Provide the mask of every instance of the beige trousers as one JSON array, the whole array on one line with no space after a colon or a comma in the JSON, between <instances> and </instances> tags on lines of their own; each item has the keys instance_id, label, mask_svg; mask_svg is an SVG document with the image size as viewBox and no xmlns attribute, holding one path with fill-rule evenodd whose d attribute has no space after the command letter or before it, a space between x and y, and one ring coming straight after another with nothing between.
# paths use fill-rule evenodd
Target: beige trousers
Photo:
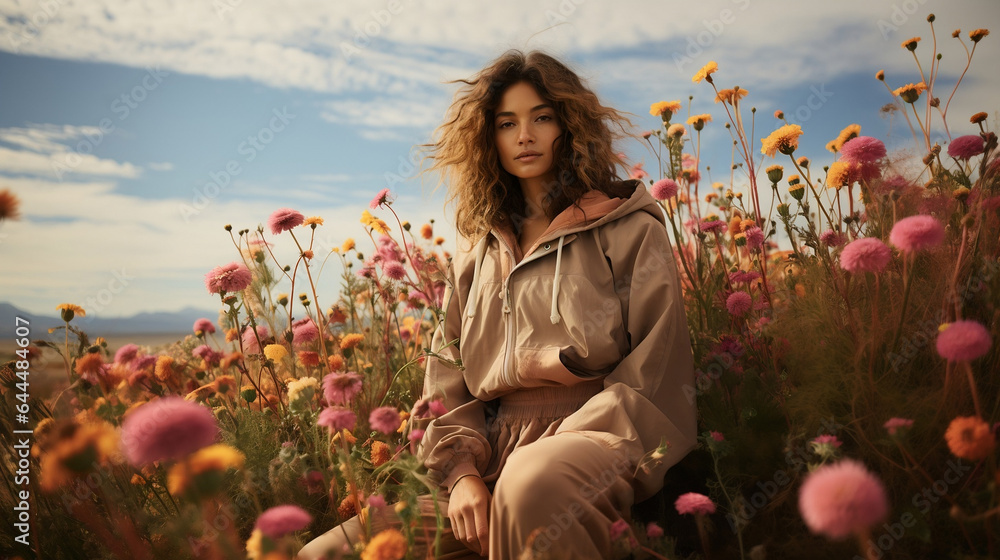
<instances>
[{"instance_id":1,"label":"beige trousers","mask_svg":"<svg viewBox=\"0 0 1000 560\"><path fill-rule=\"evenodd\" d=\"M564 431L520 446L510 454L495 484L490 513L489 560L513 560L522 558L583 559L613 559L623 548L611 542L609 532L611 523L628 515L633 502L630 465L604 445L582 434ZM361 534L361 522L355 517L307 544L298 555L299 560L337 559L339 551L349 550L350 542L359 542ZM441 538L440 559L481 558L455 539L447 519L447 496L437 502L446 523ZM423 527L417 529L416 534L426 533L428 537L419 537L414 557L425 558L427 545L433 542L436 525L433 498L423 495L419 500ZM401 522L390 506L371 516L371 531L373 535L388 527L401 527ZM530 556L526 550L530 538Z\"/></svg>"}]
</instances>

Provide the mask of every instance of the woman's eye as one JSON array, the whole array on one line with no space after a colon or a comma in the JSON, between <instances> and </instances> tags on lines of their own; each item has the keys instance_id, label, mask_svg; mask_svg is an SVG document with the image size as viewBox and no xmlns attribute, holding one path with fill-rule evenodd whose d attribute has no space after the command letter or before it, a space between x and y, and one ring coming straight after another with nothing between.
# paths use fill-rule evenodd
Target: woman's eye
<instances>
[{"instance_id":1,"label":"woman's eye","mask_svg":"<svg viewBox=\"0 0 1000 560\"><path fill-rule=\"evenodd\" d=\"M539 121L544 122L553 120L553 117L549 115L541 115L535 120Z\"/></svg>"},{"instance_id":2,"label":"woman's eye","mask_svg":"<svg viewBox=\"0 0 1000 560\"><path fill-rule=\"evenodd\" d=\"M498 128L502 128L500 129L507 128L513 126L513 123L508 121L509 122L503 122L498 125Z\"/></svg>"}]
</instances>

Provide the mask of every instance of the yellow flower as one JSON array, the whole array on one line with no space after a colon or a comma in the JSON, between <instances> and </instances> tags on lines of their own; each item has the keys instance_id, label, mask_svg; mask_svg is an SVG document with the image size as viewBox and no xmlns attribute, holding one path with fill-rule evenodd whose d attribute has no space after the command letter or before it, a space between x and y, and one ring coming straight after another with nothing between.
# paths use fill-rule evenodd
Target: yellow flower
<instances>
[{"instance_id":1,"label":"yellow flower","mask_svg":"<svg viewBox=\"0 0 1000 560\"><path fill-rule=\"evenodd\" d=\"M805 156L799 157L796 161L798 165L804 168L808 168L810 163L810 160Z\"/></svg>"},{"instance_id":2,"label":"yellow flower","mask_svg":"<svg viewBox=\"0 0 1000 560\"><path fill-rule=\"evenodd\" d=\"M254 529L252 532L245 545L248 560L260 560L263 555L263 533L258 529Z\"/></svg>"},{"instance_id":3,"label":"yellow flower","mask_svg":"<svg viewBox=\"0 0 1000 560\"><path fill-rule=\"evenodd\" d=\"M969 32L969 36L971 40L975 43L977 43L983 38L989 34L988 29L980 28Z\"/></svg>"},{"instance_id":4,"label":"yellow flower","mask_svg":"<svg viewBox=\"0 0 1000 560\"><path fill-rule=\"evenodd\" d=\"M695 74L692 78L692 82L697 83L705 80L712 84L711 74L717 71L718 67L716 61L710 61Z\"/></svg>"},{"instance_id":5,"label":"yellow flower","mask_svg":"<svg viewBox=\"0 0 1000 560\"><path fill-rule=\"evenodd\" d=\"M375 231L380 234L385 235L391 230L387 225L386 222L381 219L375 218L369 225Z\"/></svg>"},{"instance_id":6,"label":"yellow flower","mask_svg":"<svg viewBox=\"0 0 1000 560\"><path fill-rule=\"evenodd\" d=\"M694 127L698 131L702 130L707 122L711 122L712 118L710 114L700 114L698 115L694 115L688 118L686 122Z\"/></svg>"},{"instance_id":7,"label":"yellow flower","mask_svg":"<svg viewBox=\"0 0 1000 560\"><path fill-rule=\"evenodd\" d=\"M118 451L119 434L111 424L90 415L67 421L60 426L53 426L54 439L40 460L40 485L45 492L52 492L77 477L87 474L96 466L106 464Z\"/></svg>"},{"instance_id":8,"label":"yellow flower","mask_svg":"<svg viewBox=\"0 0 1000 560\"><path fill-rule=\"evenodd\" d=\"M796 124L784 125L773 132L766 138L762 139L762 153L767 156L774 157L777 151L790 156L798 146L798 138L803 132L800 126Z\"/></svg>"},{"instance_id":9,"label":"yellow flower","mask_svg":"<svg viewBox=\"0 0 1000 560\"><path fill-rule=\"evenodd\" d=\"M83 308L74 304L64 303L57 306L56 309L61 311L61 316L64 321L68 323L73 319L75 315L79 315L81 317L85 317L86 313Z\"/></svg>"},{"instance_id":10,"label":"yellow flower","mask_svg":"<svg viewBox=\"0 0 1000 560\"><path fill-rule=\"evenodd\" d=\"M216 378L212 384L216 392L222 395L226 395L235 390L236 388L236 382L233 376L229 375L223 375Z\"/></svg>"},{"instance_id":11,"label":"yellow flower","mask_svg":"<svg viewBox=\"0 0 1000 560\"><path fill-rule=\"evenodd\" d=\"M309 217L304 220L303 226L316 225L323 225L324 221L321 217L313 216L314 217Z\"/></svg>"},{"instance_id":12,"label":"yellow flower","mask_svg":"<svg viewBox=\"0 0 1000 560\"><path fill-rule=\"evenodd\" d=\"M366 226L370 226L371 222L375 219L368 210L364 210L361 217L360 222Z\"/></svg>"},{"instance_id":13,"label":"yellow flower","mask_svg":"<svg viewBox=\"0 0 1000 560\"><path fill-rule=\"evenodd\" d=\"M263 352L267 359L277 362L287 356L287 350L281 344L270 344L265 347Z\"/></svg>"},{"instance_id":14,"label":"yellow flower","mask_svg":"<svg viewBox=\"0 0 1000 560\"><path fill-rule=\"evenodd\" d=\"M686 134L686 128L681 124L677 123L670 126L667 130L667 135L670 137L680 138Z\"/></svg>"},{"instance_id":15,"label":"yellow flower","mask_svg":"<svg viewBox=\"0 0 1000 560\"><path fill-rule=\"evenodd\" d=\"M371 458L372 466L377 468L387 462L391 457L389 446L384 442L376 440L371 445Z\"/></svg>"},{"instance_id":16,"label":"yellow flower","mask_svg":"<svg viewBox=\"0 0 1000 560\"><path fill-rule=\"evenodd\" d=\"M363 551L361 556L362 560L399 560L403 558L406 553L407 547L405 537L397 529L386 529L373 537Z\"/></svg>"},{"instance_id":17,"label":"yellow flower","mask_svg":"<svg viewBox=\"0 0 1000 560\"><path fill-rule=\"evenodd\" d=\"M732 89L725 89L719 90L715 98L715 102L727 102L734 105L748 93L748 91L737 86Z\"/></svg>"},{"instance_id":18,"label":"yellow flower","mask_svg":"<svg viewBox=\"0 0 1000 560\"><path fill-rule=\"evenodd\" d=\"M170 493L176 496L184 493L191 487L192 483L202 482L202 486L211 486L213 481L204 479L198 481L194 480L202 474L224 472L229 469L239 470L244 466L245 460L244 454L233 447L223 444L214 444L199 450L182 462L173 465L168 473L167 487ZM221 488L202 488L198 490L221 490ZM218 486L217 482L214 486Z\"/></svg>"},{"instance_id":19,"label":"yellow flower","mask_svg":"<svg viewBox=\"0 0 1000 560\"><path fill-rule=\"evenodd\" d=\"M839 133L837 138L828 143L826 147L830 151L835 153L840 151L844 143L860 135L861 127L857 124L851 124L846 127Z\"/></svg>"},{"instance_id":20,"label":"yellow flower","mask_svg":"<svg viewBox=\"0 0 1000 560\"><path fill-rule=\"evenodd\" d=\"M681 103L678 99L674 101L662 101L654 103L650 106L650 114L653 116L663 116L669 112L669 116L676 113L681 110Z\"/></svg>"},{"instance_id":21,"label":"yellow flower","mask_svg":"<svg viewBox=\"0 0 1000 560\"><path fill-rule=\"evenodd\" d=\"M350 333L345 335L342 339L340 343L340 348L344 350L357 347L364 339L364 335L356 333Z\"/></svg>"},{"instance_id":22,"label":"yellow flower","mask_svg":"<svg viewBox=\"0 0 1000 560\"><path fill-rule=\"evenodd\" d=\"M313 377L306 377L289 382L287 386L289 405L293 407L301 407L311 401L319 387L319 381Z\"/></svg>"},{"instance_id":23,"label":"yellow flower","mask_svg":"<svg viewBox=\"0 0 1000 560\"><path fill-rule=\"evenodd\" d=\"M900 87L893 91L893 94L901 97L903 101L912 104L918 99L921 93L927 89L927 85L923 82L915 84L911 83Z\"/></svg>"},{"instance_id":24,"label":"yellow flower","mask_svg":"<svg viewBox=\"0 0 1000 560\"><path fill-rule=\"evenodd\" d=\"M828 188L838 188L851 185L856 179L857 164L850 163L842 161L836 161L831 164L827 173L826 183Z\"/></svg>"},{"instance_id":25,"label":"yellow flower","mask_svg":"<svg viewBox=\"0 0 1000 560\"><path fill-rule=\"evenodd\" d=\"M768 167L765 170L769 180L773 183L780 181L783 175L783 166L776 164Z\"/></svg>"}]
</instances>

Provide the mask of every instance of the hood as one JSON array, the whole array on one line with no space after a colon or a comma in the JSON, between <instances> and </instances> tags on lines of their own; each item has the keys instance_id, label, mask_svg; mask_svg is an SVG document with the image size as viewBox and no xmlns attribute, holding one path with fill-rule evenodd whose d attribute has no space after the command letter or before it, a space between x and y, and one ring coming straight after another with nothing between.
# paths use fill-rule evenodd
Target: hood
<instances>
[{"instance_id":1,"label":"hood","mask_svg":"<svg viewBox=\"0 0 1000 560\"><path fill-rule=\"evenodd\" d=\"M560 282L560 270L564 240L567 235L597 228L634 212L645 212L653 216L666 227L666 221L659 205L640 181L632 180L622 183L633 190L628 198L612 198L599 190L590 190L579 198L579 205L570 205L554 218L548 227L528 250L526 254L531 254L538 245L558 238L555 269L550 312L550 320L554 325L561 320L557 305ZM490 235L485 235L472 250L476 257L470 298L467 308L467 317L471 318L475 316L481 265L486 253ZM513 223L509 220L494 228L491 233L511 248L519 263L523 258L513 228Z\"/></svg>"}]
</instances>

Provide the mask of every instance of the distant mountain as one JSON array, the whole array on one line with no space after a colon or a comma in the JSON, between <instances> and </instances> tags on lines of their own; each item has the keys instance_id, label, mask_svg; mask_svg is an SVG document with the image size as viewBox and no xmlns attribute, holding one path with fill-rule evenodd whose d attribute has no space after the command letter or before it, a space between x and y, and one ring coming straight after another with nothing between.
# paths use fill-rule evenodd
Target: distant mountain
<instances>
[{"instance_id":1,"label":"distant mountain","mask_svg":"<svg viewBox=\"0 0 1000 560\"><path fill-rule=\"evenodd\" d=\"M87 317L75 317L71 324L93 336L99 336L125 334L141 334L184 333L191 332L194 321L203 317L215 322L218 316L218 310L205 310L188 307L175 312L145 312L123 318L102 318L89 313ZM10 303L0 302L0 337L11 338L15 335L15 317L27 318L30 322L31 338L42 338L47 329L64 325L62 319L56 314L49 316L37 315L19 309Z\"/></svg>"}]
</instances>

